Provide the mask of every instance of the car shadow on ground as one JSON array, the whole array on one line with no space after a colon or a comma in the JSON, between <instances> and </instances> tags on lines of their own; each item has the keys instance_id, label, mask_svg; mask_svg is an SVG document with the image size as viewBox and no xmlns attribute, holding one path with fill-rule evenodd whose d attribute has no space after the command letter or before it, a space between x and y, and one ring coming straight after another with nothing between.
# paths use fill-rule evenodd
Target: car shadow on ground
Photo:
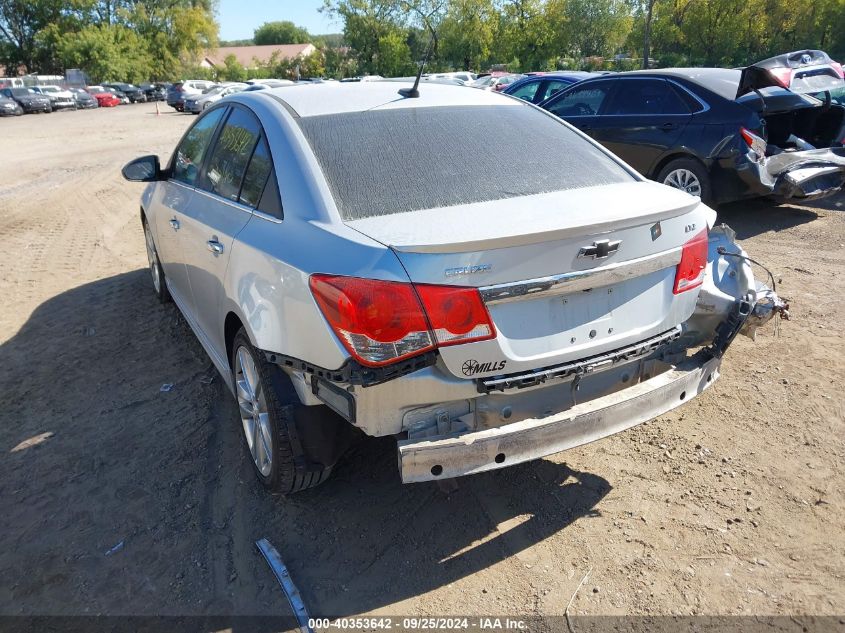
<instances>
[{"instance_id":1,"label":"car shadow on ground","mask_svg":"<svg viewBox=\"0 0 845 633\"><path fill-rule=\"evenodd\" d=\"M717 209L718 213L717 223L726 223L736 231L738 239L747 239L766 232L786 230L815 220L820 216L815 210L834 211L845 211L845 193L841 192L833 196L810 202L778 204L768 199L754 199L722 205Z\"/></svg>"},{"instance_id":2,"label":"car shadow on ground","mask_svg":"<svg viewBox=\"0 0 845 633\"><path fill-rule=\"evenodd\" d=\"M527 575L541 575L543 541L576 521L598 515L597 505L612 487L602 476L544 460L462 479L448 493L433 483L402 485L399 479L393 438L358 440L325 485L288 498L269 496L255 480L242 437L235 403L176 308L155 301L146 270L136 270L74 288L44 302L0 349L0 529L6 546L0 552L0 568L11 582L0 583L0 614L236 614L269 615L289 613L282 592L253 543L264 536L280 551L314 616L350 615L398 605L399 613L411 613L407 601L475 573L493 595L500 562L516 557ZM470 609L484 599L482 591L462 601Z\"/></svg>"}]
</instances>

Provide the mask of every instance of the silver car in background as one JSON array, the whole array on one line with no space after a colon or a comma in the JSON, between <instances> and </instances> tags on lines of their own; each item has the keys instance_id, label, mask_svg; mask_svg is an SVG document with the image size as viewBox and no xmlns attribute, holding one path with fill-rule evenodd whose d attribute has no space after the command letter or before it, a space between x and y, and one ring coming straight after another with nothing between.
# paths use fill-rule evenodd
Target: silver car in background
<instances>
[{"instance_id":1,"label":"silver car in background","mask_svg":"<svg viewBox=\"0 0 845 633\"><path fill-rule=\"evenodd\" d=\"M245 83L228 83L213 87L208 92L198 95L186 96L184 103L184 111L198 114L221 99L229 95L242 91L249 86Z\"/></svg>"},{"instance_id":2,"label":"silver car in background","mask_svg":"<svg viewBox=\"0 0 845 633\"><path fill-rule=\"evenodd\" d=\"M682 405L716 383L722 355L739 331L749 333L786 307L770 289L755 281L748 261L729 228L715 225L715 212L684 192L648 181L559 118L522 101L491 92L427 83L416 96L390 82L332 82L237 94L208 108L188 130L164 169L155 156L140 157L123 168L126 179L147 182L140 208L154 290L163 302L173 298L237 400L246 443L260 481L272 491L291 493L323 482L356 432L397 438L401 480L415 482L471 474L539 458L616 433Z\"/></svg>"}]
</instances>

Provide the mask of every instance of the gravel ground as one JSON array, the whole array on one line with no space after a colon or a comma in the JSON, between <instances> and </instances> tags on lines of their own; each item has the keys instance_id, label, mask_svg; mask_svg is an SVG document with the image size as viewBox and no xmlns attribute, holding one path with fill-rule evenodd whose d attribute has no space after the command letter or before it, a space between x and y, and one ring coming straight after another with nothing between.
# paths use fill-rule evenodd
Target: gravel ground
<instances>
[{"instance_id":1,"label":"gravel ground","mask_svg":"<svg viewBox=\"0 0 845 633\"><path fill-rule=\"evenodd\" d=\"M843 404L843 297L845 282L845 199L838 197L808 208L754 202L721 209L719 218L734 227L746 251L773 269L781 294L792 301L793 321L761 330L756 341L738 339L725 358L721 381L695 401L636 429L541 461L460 480L449 494L432 484L402 485L397 476L394 441L368 439L358 444L326 485L289 499L270 497L256 484L241 440L235 404L175 307L158 305L150 288L138 211L141 186L123 182L118 170L130 158L151 152L166 156L193 118L143 105L0 120L4 159L0 164L0 271L0 456L0 614L288 614L282 594L252 543L265 536L281 551L313 614L462 614L561 615L586 576L568 611L573 614L841 614L845 611L845 498Z\"/></svg>"}]
</instances>

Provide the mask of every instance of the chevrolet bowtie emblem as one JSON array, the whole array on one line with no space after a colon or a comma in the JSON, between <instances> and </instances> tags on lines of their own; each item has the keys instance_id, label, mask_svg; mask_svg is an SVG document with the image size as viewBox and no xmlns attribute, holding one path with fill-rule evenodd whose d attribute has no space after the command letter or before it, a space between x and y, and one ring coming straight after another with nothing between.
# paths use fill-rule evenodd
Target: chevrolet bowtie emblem
<instances>
[{"instance_id":1,"label":"chevrolet bowtie emblem","mask_svg":"<svg viewBox=\"0 0 845 633\"><path fill-rule=\"evenodd\" d=\"M596 241L590 246L581 247L577 257L582 258L590 257L594 259L599 259L606 258L610 255L618 251L621 241L622 240L609 241L611 240L599 240L601 241Z\"/></svg>"}]
</instances>

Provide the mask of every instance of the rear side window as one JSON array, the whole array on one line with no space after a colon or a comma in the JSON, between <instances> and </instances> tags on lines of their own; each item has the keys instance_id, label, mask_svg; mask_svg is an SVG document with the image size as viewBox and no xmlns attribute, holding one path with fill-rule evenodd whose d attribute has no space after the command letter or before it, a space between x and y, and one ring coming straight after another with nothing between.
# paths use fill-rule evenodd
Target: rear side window
<instances>
[{"instance_id":1,"label":"rear side window","mask_svg":"<svg viewBox=\"0 0 845 633\"><path fill-rule=\"evenodd\" d=\"M518 88L509 94L511 95L530 102L532 103L540 85L541 81L531 81Z\"/></svg>"},{"instance_id":2,"label":"rear side window","mask_svg":"<svg viewBox=\"0 0 845 633\"><path fill-rule=\"evenodd\" d=\"M282 208L271 157L267 143L266 138L262 135L253 153L246 171L240 193L240 203L252 207L277 218L282 219Z\"/></svg>"},{"instance_id":3,"label":"rear side window","mask_svg":"<svg viewBox=\"0 0 845 633\"><path fill-rule=\"evenodd\" d=\"M610 91L611 87L611 81L602 81L591 85L576 88L562 96L557 100L545 107L551 112L563 118L578 116L594 116L598 114Z\"/></svg>"},{"instance_id":4,"label":"rear side window","mask_svg":"<svg viewBox=\"0 0 845 633\"><path fill-rule=\"evenodd\" d=\"M234 108L223 126L210 156L200 187L210 192L232 201L238 201L242 183L246 169L261 134L260 124L254 116L241 108Z\"/></svg>"},{"instance_id":5,"label":"rear side window","mask_svg":"<svg viewBox=\"0 0 845 633\"><path fill-rule=\"evenodd\" d=\"M196 184L197 179L202 162L215 130L225 111L223 107L207 113L194 124L177 148L174 159L172 178L176 180L192 186Z\"/></svg>"},{"instance_id":6,"label":"rear side window","mask_svg":"<svg viewBox=\"0 0 845 633\"><path fill-rule=\"evenodd\" d=\"M690 110L685 103L672 88L669 83L663 80L641 79L623 79L617 82L617 89L604 115L648 115L689 114Z\"/></svg>"},{"instance_id":7,"label":"rear side window","mask_svg":"<svg viewBox=\"0 0 845 633\"><path fill-rule=\"evenodd\" d=\"M635 180L633 176L611 157L556 119L528 105L513 102L507 105L478 106L406 107L300 118L298 122L322 169L342 217L348 220L433 208L467 204Z\"/></svg>"}]
</instances>

